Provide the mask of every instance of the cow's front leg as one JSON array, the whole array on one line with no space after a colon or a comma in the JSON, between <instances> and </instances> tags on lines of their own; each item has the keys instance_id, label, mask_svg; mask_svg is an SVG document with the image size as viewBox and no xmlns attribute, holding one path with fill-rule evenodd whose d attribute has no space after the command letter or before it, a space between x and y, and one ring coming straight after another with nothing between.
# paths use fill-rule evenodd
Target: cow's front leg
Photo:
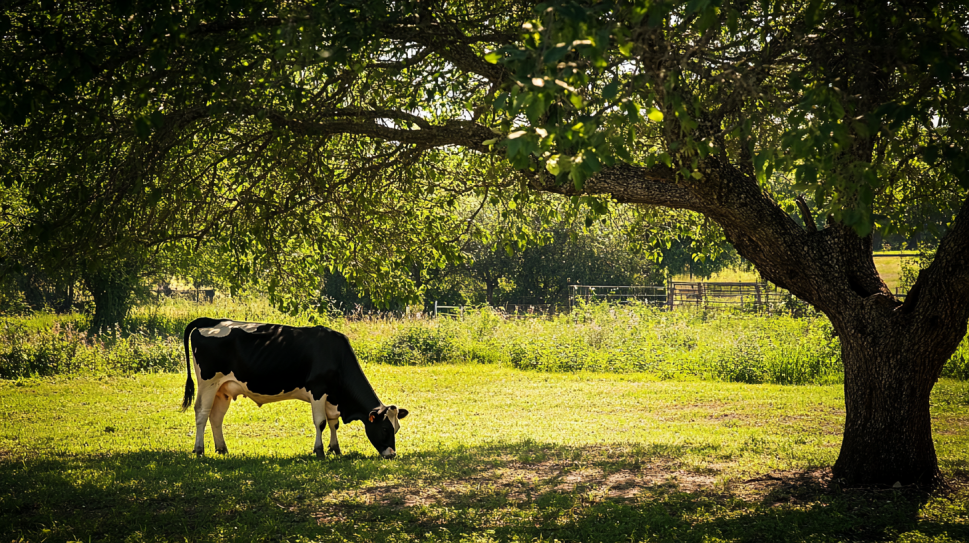
<instances>
[{"instance_id":1,"label":"cow's front leg","mask_svg":"<svg viewBox=\"0 0 969 543\"><path fill-rule=\"evenodd\" d=\"M197 432L195 444L193 452L198 455L204 455L204 433L207 421L212 410L213 405L218 389L218 382L215 378L205 381L199 379L199 388L195 403L196 427Z\"/></svg>"},{"instance_id":2,"label":"cow's front leg","mask_svg":"<svg viewBox=\"0 0 969 543\"><path fill-rule=\"evenodd\" d=\"M325 457L326 452L323 447L322 440L322 434L323 428L326 424L325 401L325 395L318 400L312 400L311 402L314 426L316 434L313 452L318 456L316 457L321 458Z\"/></svg>"},{"instance_id":3,"label":"cow's front leg","mask_svg":"<svg viewBox=\"0 0 969 543\"><path fill-rule=\"evenodd\" d=\"M227 454L227 449L222 429L223 420L226 413L231 404L231 398L226 394L224 390L219 390L215 397L209 417L211 424L214 443L216 452L220 454Z\"/></svg>"}]
</instances>

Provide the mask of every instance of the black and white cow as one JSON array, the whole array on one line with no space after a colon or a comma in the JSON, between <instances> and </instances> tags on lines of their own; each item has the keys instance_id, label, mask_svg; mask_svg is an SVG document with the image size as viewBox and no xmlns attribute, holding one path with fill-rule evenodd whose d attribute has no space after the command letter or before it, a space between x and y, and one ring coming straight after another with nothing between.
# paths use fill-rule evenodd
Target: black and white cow
<instances>
[{"instance_id":1,"label":"black and white cow","mask_svg":"<svg viewBox=\"0 0 969 543\"><path fill-rule=\"evenodd\" d=\"M340 418L346 423L362 419L369 440L381 456L388 459L396 457L395 436L400 427L399 420L407 416L408 410L385 405L380 401L363 372L346 336L325 327L299 327L234 321L225 319L199 318L188 325L183 336L188 366L188 375L182 409L187 409L192 403L194 392L192 353L189 341L194 349L194 371L200 383L195 405L197 431L194 452L200 455L204 453L204 432L207 421L211 421L216 452L227 453L221 423L232 401L241 395L252 399L257 405L291 399L303 400L311 404L316 436L314 451L320 457L325 455L322 439L324 424L330 428L329 451L341 454L336 434Z\"/></svg>"}]
</instances>

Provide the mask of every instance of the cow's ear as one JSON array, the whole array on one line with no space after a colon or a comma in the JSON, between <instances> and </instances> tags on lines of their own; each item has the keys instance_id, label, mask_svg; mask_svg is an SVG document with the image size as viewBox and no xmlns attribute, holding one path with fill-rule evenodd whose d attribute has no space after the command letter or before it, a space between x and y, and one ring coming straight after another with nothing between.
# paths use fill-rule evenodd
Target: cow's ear
<instances>
[{"instance_id":1,"label":"cow's ear","mask_svg":"<svg viewBox=\"0 0 969 543\"><path fill-rule=\"evenodd\" d=\"M373 423L374 422L376 417L380 415L380 409L378 408L374 408L369 414L368 418L369 422Z\"/></svg>"},{"instance_id":2,"label":"cow's ear","mask_svg":"<svg viewBox=\"0 0 969 543\"><path fill-rule=\"evenodd\" d=\"M398 420L401 419L405 418L408 414L408 410L402 408L398 410L398 414L397 416Z\"/></svg>"}]
</instances>

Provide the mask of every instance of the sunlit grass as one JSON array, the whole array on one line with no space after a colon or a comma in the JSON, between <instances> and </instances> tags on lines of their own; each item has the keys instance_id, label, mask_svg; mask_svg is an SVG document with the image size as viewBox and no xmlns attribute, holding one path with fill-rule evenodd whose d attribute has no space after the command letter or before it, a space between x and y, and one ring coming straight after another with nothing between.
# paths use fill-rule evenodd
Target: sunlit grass
<instances>
[{"instance_id":1,"label":"sunlit grass","mask_svg":"<svg viewBox=\"0 0 969 543\"><path fill-rule=\"evenodd\" d=\"M194 438L193 412L178 412L184 375L170 374L0 381L0 534L8 541L442 541L807 541L876 540L955 541L969 539L967 493L931 499L912 491L845 492L827 484L826 468L836 459L845 414L841 386L785 386L663 381L641 374L535 373L481 364L400 367L366 364L364 369L382 399L412 410L398 436L399 459L379 461L357 422L340 429L344 457L319 461L311 454L313 433L309 406L298 401L258 406L247 400L233 402L225 421L229 455L196 458L190 452ZM959 489L969 474L969 389L965 383L943 380L935 387L933 413L937 451L944 471Z\"/></svg>"},{"instance_id":2,"label":"sunlit grass","mask_svg":"<svg viewBox=\"0 0 969 543\"><path fill-rule=\"evenodd\" d=\"M673 277L673 281L680 282L762 282L762 280L758 272L752 269L746 270L739 268L730 268L714 273L709 277L701 278L701 277L687 273L678 274Z\"/></svg>"},{"instance_id":3,"label":"sunlit grass","mask_svg":"<svg viewBox=\"0 0 969 543\"><path fill-rule=\"evenodd\" d=\"M882 257L874 259L875 266L883 280L894 294L900 286L901 273L904 265L914 266L917 258L911 257L892 256L890 257ZM875 253L879 255L892 255L903 254L898 251L881 251ZM913 251L909 251L904 254L911 254ZM903 294L905 292L898 291Z\"/></svg>"}]
</instances>

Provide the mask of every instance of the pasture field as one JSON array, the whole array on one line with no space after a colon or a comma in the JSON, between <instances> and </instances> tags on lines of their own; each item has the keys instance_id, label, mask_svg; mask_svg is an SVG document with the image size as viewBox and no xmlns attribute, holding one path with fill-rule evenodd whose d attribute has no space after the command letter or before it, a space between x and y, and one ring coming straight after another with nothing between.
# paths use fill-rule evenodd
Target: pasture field
<instances>
[{"instance_id":1,"label":"pasture field","mask_svg":"<svg viewBox=\"0 0 969 543\"><path fill-rule=\"evenodd\" d=\"M954 487L949 493L929 496L912 489L843 489L827 474L840 445L844 408L840 385L785 386L701 381L657 380L655 374L527 371L490 364L448 364L409 366L365 363L365 371L382 399L412 410L398 435L398 460L379 460L357 422L340 428L343 456L319 460L310 454L314 437L308 405L296 401L257 406L248 400L235 401L224 422L229 455L215 456L209 432L205 444L211 456L196 458L191 452L194 433L193 412L179 412L185 372L63 376L0 381L0 541L223 542L428 542L857 541L951 542L969 540L969 384L945 378L936 385L932 403L936 444L942 468Z\"/></svg>"}]
</instances>

